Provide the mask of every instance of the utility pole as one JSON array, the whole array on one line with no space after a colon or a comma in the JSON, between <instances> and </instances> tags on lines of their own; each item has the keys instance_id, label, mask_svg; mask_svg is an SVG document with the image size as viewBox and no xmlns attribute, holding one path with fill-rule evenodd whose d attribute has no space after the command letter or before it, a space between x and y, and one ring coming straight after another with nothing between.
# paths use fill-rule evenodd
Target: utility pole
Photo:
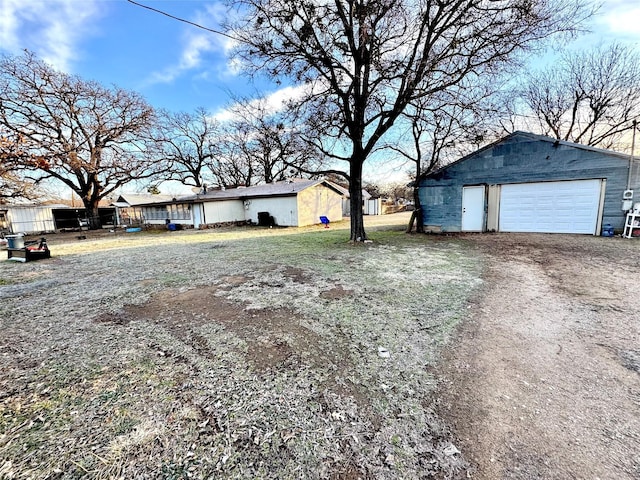
<instances>
[{"instance_id":1,"label":"utility pole","mask_svg":"<svg viewBox=\"0 0 640 480\"><path fill-rule=\"evenodd\" d=\"M632 123L632 129L633 127L632 135L632 139L631 152L629 160L628 173L627 190L631 190L631 180L632 168L634 161L635 139L636 136L637 120L634 119Z\"/></svg>"}]
</instances>

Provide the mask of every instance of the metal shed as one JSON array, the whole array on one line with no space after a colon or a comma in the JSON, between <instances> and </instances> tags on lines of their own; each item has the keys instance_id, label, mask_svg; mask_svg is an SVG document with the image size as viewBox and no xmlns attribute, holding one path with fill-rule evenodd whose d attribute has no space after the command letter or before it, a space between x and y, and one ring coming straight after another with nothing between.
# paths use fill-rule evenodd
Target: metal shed
<instances>
[{"instance_id":1,"label":"metal shed","mask_svg":"<svg viewBox=\"0 0 640 480\"><path fill-rule=\"evenodd\" d=\"M61 207L57 205L7 205L3 207L4 217L4 222L9 233L16 233L35 234L46 233L55 231L55 223L52 211L54 207Z\"/></svg>"}]
</instances>

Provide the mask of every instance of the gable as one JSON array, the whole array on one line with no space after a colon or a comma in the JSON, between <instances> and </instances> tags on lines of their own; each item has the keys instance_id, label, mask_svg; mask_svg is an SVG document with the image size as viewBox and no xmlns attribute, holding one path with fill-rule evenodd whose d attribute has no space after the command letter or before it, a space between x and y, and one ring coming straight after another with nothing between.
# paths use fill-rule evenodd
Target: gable
<instances>
[{"instance_id":1,"label":"gable","mask_svg":"<svg viewBox=\"0 0 640 480\"><path fill-rule=\"evenodd\" d=\"M421 181L421 185L441 185L455 179L467 183L493 183L565 180L580 178L607 178L612 174L619 176L628 166L628 156L620 153L580 145L522 132L516 132L428 175Z\"/></svg>"},{"instance_id":2,"label":"gable","mask_svg":"<svg viewBox=\"0 0 640 480\"><path fill-rule=\"evenodd\" d=\"M113 204L117 206L126 204L129 206L139 206L158 203L166 203L170 202L174 199L171 195L155 194L124 193L122 193Z\"/></svg>"}]
</instances>

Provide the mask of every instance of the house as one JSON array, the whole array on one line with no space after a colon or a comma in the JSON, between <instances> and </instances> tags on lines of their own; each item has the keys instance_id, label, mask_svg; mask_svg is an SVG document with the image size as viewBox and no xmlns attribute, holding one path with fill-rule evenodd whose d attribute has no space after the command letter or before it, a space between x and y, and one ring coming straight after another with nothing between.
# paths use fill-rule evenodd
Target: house
<instances>
[{"instance_id":1,"label":"house","mask_svg":"<svg viewBox=\"0 0 640 480\"><path fill-rule=\"evenodd\" d=\"M283 181L249 187L204 190L196 195L173 197L169 195L122 194L114 204L117 209L118 221L119 225L150 224L164 225L168 220L172 223L192 226L199 229L201 225L226 223L249 222L264 225L274 224L281 226L306 226L320 223L319 216L326 216L332 221L342 221L342 195L337 186L325 180L290 179Z\"/></svg>"},{"instance_id":2,"label":"house","mask_svg":"<svg viewBox=\"0 0 640 480\"><path fill-rule=\"evenodd\" d=\"M210 224L244 221L260 224L273 223L280 226L306 226L320 223L319 216L326 216L332 221L342 221L342 194L336 185L326 180L290 179L288 180L248 187L242 187L229 189L209 190L194 197L193 202L202 206L203 223Z\"/></svg>"},{"instance_id":3,"label":"house","mask_svg":"<svg viewBox=\"0 0 640 480\"><path fill-rule=\"evenodd\" d=\"M523 132L517 131L422 178L419 187L425 230L434 232L483 231L600 234L603 225L609 224L619 231L623 228L625 215L635 190L636 199L640 199L640 168L628 155Z\"/></svg>"}]
</instances>

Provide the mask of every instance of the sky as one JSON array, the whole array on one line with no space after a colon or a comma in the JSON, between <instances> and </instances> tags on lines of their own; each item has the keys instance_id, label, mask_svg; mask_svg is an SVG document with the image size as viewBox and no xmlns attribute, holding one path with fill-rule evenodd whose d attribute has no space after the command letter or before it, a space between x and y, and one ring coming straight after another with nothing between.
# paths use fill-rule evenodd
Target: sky
<instances>
[{"instance_id":1,"label":"sky","mask_svg":"<svg viewBox=\"0 0 640 480\"><path fill-rule=\"evenodd\" d=\"M286 93L264 84L254 85L240 73L229 57L230 41L224 36L209 32L122 0L0 0L0 53L18 54L26 48L60 70L108 85L112 84L142 94L153 107L190 112L201 106L214 114L223 113L232 95L239 96L259 90L279 97ZM602 9L590 26L594 32L578 41L575 46L615 40L640 44L640 0L604 0ZM221 2L202 0L135 0L140 3L213 29L217 29L227 13Z\"/></svg>"},{"instance_id":2,"label":"sky","mask_svg":"<svg viewBox=\"0 0 640 480\"><path fill-rule=\"evenodd\" d=\"M228 58L230 44L226 38L137 6L124 0L0 0L0 50L5 53L18 54L26 48L58 69L108 85L113 84L142 94L152 106L177 111L193 111L200 106L213 111L223 108L229 97L228 91L236 93L239 86L246 90L252 88L247 80L239 77ZM225 12L220 3L196 0L144 0L140 2L182 18L216 29Z\"/></svg>"}]
</instances>

